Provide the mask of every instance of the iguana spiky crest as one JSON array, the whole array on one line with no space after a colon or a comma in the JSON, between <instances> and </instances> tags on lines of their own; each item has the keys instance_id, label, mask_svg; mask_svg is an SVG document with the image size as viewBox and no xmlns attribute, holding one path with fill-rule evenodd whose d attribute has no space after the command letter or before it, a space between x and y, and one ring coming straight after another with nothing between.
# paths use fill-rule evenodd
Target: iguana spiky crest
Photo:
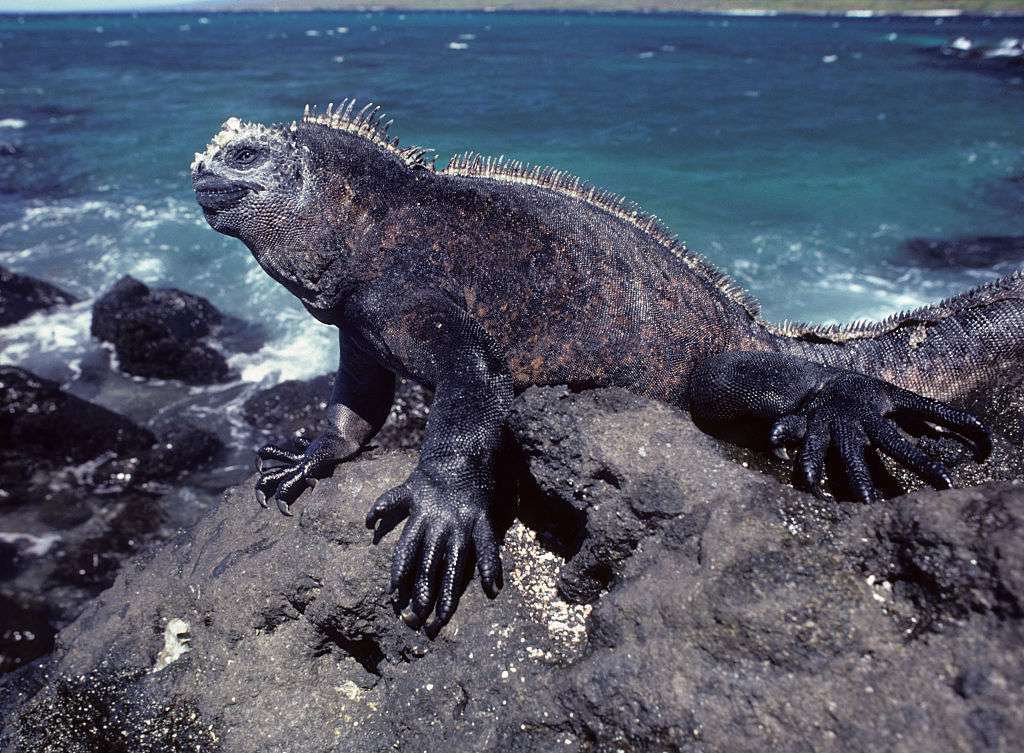
<instances>
[{"instance_id":1,"label":"iguana spiky crest","mask_svg":"<svg viewBox=\"0 0 1024 753\"><path fill-rule=\"evenodd\" d=\"M306 104L301 120L302 124L315 124L350 133L370 141L402 159L406 164L415 169L426 169L433 170L436 157L431 149L418 147L400 148L398 138L390 139L388 131L393 122L381 110L380 106L375 106L372 102L355 111L356 99L344 99L336 109L333 103L329 103L324 113L318 114L310 106Z\"/></svg>"},{"instance_id":2,"label":"iguana spiky crest","mask_svg":"<svg viewBox=\"0 0 1024 753\"><path fill-rule=\"evenodd\" d=\"M492 157L469 151L454 155L439 174L530 185L574 198L596 207L637 228L655 241L746 311L751 318L774 334L807 340L838 343L871 338L916 323L940 320L968 308L984 305L1000 298L1005 289L1024 277L1023 271L934 305L897 313L878 321L862 320L849 323L825 325L785 321L779 324L765 321L760 316L760 304L757 299L704 257L692 251L653 214L643 211L639 205L621 195L601 188L569 172L499 156ZM389 128L394 123L381 112L381 108L370 103L356 111L356 100L346 98L336 109L332 102L321 115L307 104L301 119L302 124L317 124L359 136L397 156L412 168L435 171L436 154L433 149L418 147L400 148L398 139L389 137ZM225 129L235 120L231 119L225 125Z\"/></svg>"},{"instance_id":3,"label":"iguana spiky crest","mask_svg":"<svg viewBox=\"0 0 1024 753\"><path fill-rule=\"evenodd\" d=\"M663 225L657 216L645 212L635 203L621 195L603 189L575 175L546 166L535 165L517 160L507 160L503 155L496 158L484 156L473 152L465 152L454 156L440 174L492 179L498 181L531 185L577 199L599 208L641 230L707 280L729 298L739 304L755 319L760 311L759 302L728 276L702 257L692 251Z\"/></svg>"},{"instance_id":4,"label":"iguana spiky crest","mask_svg":"<svg viewBox=\"0 0 1024 753\"><path fill-rule=\"evenodd\" d=\"M440 174L483 178L531 185L578 199L600 208L640 229L701 275L730 299L741 305L755 319L760 309L759 302L731 279L702 257L691 251L668 230L655 215L644 212L638 205L622 196L600 188L567 172L547 167L466 152L453 157ZM388 131L393 122L371 103L355 111L355 99L345 99L336 109L332 102L321 115L307 104L301 119L302 124L318 124L357 135L396 155L412 168L434 170L437 157L434 150L420 147L400 148L398 139L390 137Z\"/></svg>"},{"instance_id":5,"label":"iguana spiky crest","mask_svg":"<svg viewBox=\"0 0 1024 753\"><path fill-rule=\"evenodd\" d=\"M990 282L961 294L947 298L937 303L896 313L879 321L860 320L844 324L823 325L784 321L780 324L765 324L770 331L783 336L811 341L846 342L873 338L904 327L938 322L968 310L985 306L1007 298L1020 298L1020 284L1024 279L1024 270L1018 270L1010 275Z\"/></svg>"}]
</instances>

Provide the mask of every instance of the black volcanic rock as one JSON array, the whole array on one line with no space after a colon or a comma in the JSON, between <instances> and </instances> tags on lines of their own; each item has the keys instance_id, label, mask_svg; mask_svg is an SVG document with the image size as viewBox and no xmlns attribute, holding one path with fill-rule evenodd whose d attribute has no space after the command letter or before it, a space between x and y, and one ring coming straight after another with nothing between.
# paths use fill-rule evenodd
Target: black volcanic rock
<instances>
[{"instance_id":1,"label":"black volcanic rock","mask_svg":"<svg viewBox=\"0 0 1024 753\"><path fill-rule=\"evenodd\" d=\"M6 672L51 650L53 633L74 619L87 601L110 585L123 561L168 534L160 495L168 482L208 462L221 448L217 438L195 427L175 426L157 436L122 416L62 391L57 384L15 367L0 367L0 671Z\"/></svg>"},{"instance_id":2,"label":"black volcanic rock","mask_svg":"<svg viewBox=\"0 0 1024 753\"><path fill-rule=\"evenodd\" d=\"M334 374L325 374L310 380L288 380L257 392L246 400L243 406L243 415L248 424L273 436L276 442L282 442L294 438L313 438L322 431L323 421L322 414L327 405L333 388Z\"/></svg>"},{"instance_id":3,"label":"black volcanic rock","mask_svg":"<svg viewBox=\"0 0 1024 753\"><path fill-rule=\"evenodd\" d=\"M247 423L263 432L267 444L290 445L296 438L313 439L327 428L324 415L334 385L334 374L325 374L310 380L288 380L258 392L246 400L243 406L243 414ZM397 385L394 404L385 424L372 443L385 449L409 449L418 448L423 438L432 395L429 390L407 379L400 379Z\"/></svg>"},{"instance_id":4,"label":"black volcanic rock","mask_svg":"<svg viewBox=\"0 0 1024 753\"><path fill-rule=\"evenodd\" d=\"M53 467L70 463L80 463L109 451L119 454L139 454L148 450L156 439L151 433L118 414L64 392L57 384L15 367L2 366L0 370L0 462L11 462L24 458Z\"/></svg>"},{"instance_id":5,"label":"black volcanic rock","mask_svg":"<svg viewBox=\"0 0 1024 753\"><path fill-rule=\"evenodd\" d=\"M7 596L0 592L0 674L5 673L48 653L53 649L55 631L45 607L39 606L27 606Z\"/></svg>"},{"instance_id":6,"label":"black volcanic rock","mask_svg":"<svg viewBox=\"0 0 1024 753\"><path fill-rule=\"evenodd\" d=\"M990 267L1003 262L1024 262L1024 236L978 236L943 240L920 238L913 238L904 243L904 251L912 256L918 264L929 267L968 268L981 268Z\"/></svg>"},{"instance_id":7,"label":"black volcanic rock","mask_svg":"<svg viewBox=\"0 0 1024 753\"><path fill-rule=\"evenodd\" d=\"M130 485L133 480L124 478L126 474L138 476L138 480L172 479L183 472L197 469L213 460L223 447L220 440L209 432L186 424L170 425L158 436L121 415L67 393L56 384L17 367L0 366L0 488L6 490L3 499L7 505L21 501L13 491L25 484L53 483L53 477L60 469L81 465L89 465L89 474L74 477L77 486Z\"/></svg>"},{"instance_id":8,"label":"black volcanic rock","mask_svg":"<svg viewBox=\"0 0 1024 753\"><path fill-rule=\"evenodd\" d=\"M292 519L257 507L244 483L189 533L121 572L113 586L57 637L57 648L46 668L13 676L0 692L7 713L0 744L2 751L322 751L704 751L1012 751L1024 734L1024 487L1009 481L946 491L921 490L873 505L813 498L778 480L783 468L753 471L756 455L722 444L697 430L684 413L613 389L573 394L564 388L532 388L517 399L511 424L520 476L499 478L500 489L520 487L519 520L502 534L506 587L495 601L484 598L474 578L450 624L432 641L404 627L386 590L395 530L375 547L361 520L379 493L405 479L416 461L411 451L367 455L346 464L299 499Z\"/></svg>"},{"instance_id":9,"label":"black volcanic rock","mask_svg":"<svg viewBox=\"0 0 1024 753\"><path fill-rule=\"evenodd\" d=\"M175 424L163 431L144 457L136 471L143 479L171 479L179 475L205 466L214 461L223 449L223 444L216 435L202 429L186 424Z\"/></svg>"},{"instance_id":10,"label":"black volcanic rock","mask_svg":"<svg viewBox=\"0 0 1024 753\"><path fill-rule=\"evenodd\" d=\"M211 335L235 343L236 349L245 352L258 348L262 335L252 326L221 313L207 299L175 289L151 289L133 277L125 276L94 304L91 332L95 338L113 343L121 370L136 376L177 379L189 384L211 384L228 381L235 377L228 366L224 354L210 343Z\"/></svg>"},{"instance_id":11,"label":"black volcanic rock","mask_svg":"<svg viewBox=\"0 0 1024 753\"><path fill-rule=\"evenodd\" d=\"M1024 51L1019 38L1005 38L997 44L990 44L986 41L970 40L960 36L945 45L921 48L922 52L938 63L955 66L983 73L1004 76L1019 76L1024 67Z\"/></svg>"},{"instance_id":12,"label":"black volcanic rock","mask_svg":"<svg viewBox=\"0 0 1024 753\"><path fill-rule=\"evenodd\" d=\"M67 305L77 302L77 298L49 283L24 275L20 275L0 266L0 326L5 326L17 322L38 311L48 309L58 305ZM4 145L0 145L1 151Z\"/></svg>"}]
</instances>

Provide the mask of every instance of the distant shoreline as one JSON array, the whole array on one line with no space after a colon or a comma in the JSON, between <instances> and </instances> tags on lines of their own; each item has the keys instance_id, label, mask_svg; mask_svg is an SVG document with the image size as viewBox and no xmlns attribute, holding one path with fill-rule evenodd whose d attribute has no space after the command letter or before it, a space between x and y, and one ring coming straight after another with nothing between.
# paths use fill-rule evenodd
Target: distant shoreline
<instances>
[{"instance_id":1,"label":"distant shoreline","mask_svg":"<svg viewBox=\"0 0 1024 753\"><path fill-rule=\"evenodd\" d=\"M745 16L797 15L836 15L848 17L870 17L885 15L936 17L954 17L962 15L1024 15L1024 0L386 0L375 2L371 0L193 0L188 7L216 11L264 10L277 11L306 10L334 11L341 10L437 10L491 12L510 11L559 11L655 13L700 13Z\"/></svg>"},{"instance_id":2,"label":"distant shoreline","mask_svg":"<svg viewBox=\"0 0 1024 753\"><path fill-rule=\"evenodd\" d=\"M391 0L381 3L351 0L213 0L185 5L172 5L128 11L0 11L0 16L53 15L114 15L130 13L264 13L287 12L445 12L588 13L671 15L699 14L739 17L810 16L857 18L893 17L930 18L986 17L1011 18L1024 17L1024 0L969 0L940 4L910 0L803 0L784 0L759 6L748 0L610 0L478 0Z\"/></svg>"},{"instance_id":3,"label":"distant shoreline","mask_svg":"<svg viewBox=\"0 0 1024 753\"><path fill-rule=\"evenodd\" d=\"M610 8L563 7L556 5L548 7L449 7L429 8L412 5L390 4L385 6L284 8L256 7L225 8L209 6L150 8L134 10L32 11L0 10L0 18L68 16L167 15L205 14L218 15L296 13L462 13L529 14L676 16L699 16L737 18L824 18L862 20L894 18L947 19L963 18L1024 19L1024 10L965 11L954 13L907 11L877 11L870 13L847 12L835 10L781 10L743 9L698 10Z\"/></svg>"},{"instance_id":4,"label":"distant shoreline","mask_svg":"<svg viewBox=\"0 0 1024 753\"><path fill-rule=\"evenodd\" d=\"M777 9L755 8L686 9L651 7L616 7L612 4L591 7L574 3L559 4L557 0L546 6L473 6L427 7L411 0L407 3L399 2L385 5L284 7L260 6L227 7L210 5L163 9L156 12L257 13L320 12L401 12L444 13L465 12L488 13L556 13L666 15L697 15L743 17L817 16L865 19L891 17L916 18L968 18L972 17L1015 18L1024 17L1024 8L985 10L937 9L878 10L854 8L845 10L833 9Z\"/></svg>"}]
</instances>

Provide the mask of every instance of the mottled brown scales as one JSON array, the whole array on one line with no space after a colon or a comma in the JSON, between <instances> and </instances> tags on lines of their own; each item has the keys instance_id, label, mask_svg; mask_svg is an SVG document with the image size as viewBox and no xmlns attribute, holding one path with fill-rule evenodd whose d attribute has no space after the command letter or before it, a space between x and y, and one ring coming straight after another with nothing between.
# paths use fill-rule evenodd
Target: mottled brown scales
<instances>
[{"instance_id":1,"label":"mottled brown scales","mask_svg":"<svg viewBox=\"0 0 1024 753\"><path fill-rule=\"evenodd\" d=\"M988 431L975 417L927 397L949 400L991 383L1024 364L1024 276L1020 272L946 301L879 322L845 326L775 325L761 321L757 302L632 203L562 171L467 152L438 171L427 149L399 147L378 109L346 103L288 126L270 128L230 119L192 166L197 199L214 229L242 239L267 273L298 297L314 317L339 329L341 359L328 415L331 428L299 454L275 446L261 449L260 458L284 464L263 470L256 492L261 504L273 498L285 514L308 482L371 440L388 414L398 374L436 389L419 465L407 482L377 500L366 519L381 534L409 516L395 551L391 583L410 603L403 617L417 627L434 611L436 629L451 616L466 563L475 558L486 590L496 593L501 571L493 519L494 466L513 394L532 385L565 384L575 388L618 386L689 409L702 424L766 438L775 448L799 447L797 471L808 488L819 491L827 452L836 453L846 473L846 492L867 501L877 496L864 454L874 447L938 486L950 485L949 473L900 432L893 418L906 415L952 428L973 443L980 458L989 451Z\"/></svg>"}]
</instances>

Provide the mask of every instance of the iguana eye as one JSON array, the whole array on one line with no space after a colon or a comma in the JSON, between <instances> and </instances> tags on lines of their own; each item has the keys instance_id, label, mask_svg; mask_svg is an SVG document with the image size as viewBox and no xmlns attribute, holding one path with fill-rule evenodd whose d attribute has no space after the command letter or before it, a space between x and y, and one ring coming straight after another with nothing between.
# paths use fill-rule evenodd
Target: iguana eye
<instances>
[{"instance_id":1,"label":"iguana eye","mask_svg":"<svg viewBox=\"0 0 1024 753\"><path fill-rule=\"evenodd\" d=\"M260 155L260 151L256 149L246 147L242 147L232 152L230 160L234 165L242 167L250 166L256 163Z\"/></svg>"}]
</instances>

